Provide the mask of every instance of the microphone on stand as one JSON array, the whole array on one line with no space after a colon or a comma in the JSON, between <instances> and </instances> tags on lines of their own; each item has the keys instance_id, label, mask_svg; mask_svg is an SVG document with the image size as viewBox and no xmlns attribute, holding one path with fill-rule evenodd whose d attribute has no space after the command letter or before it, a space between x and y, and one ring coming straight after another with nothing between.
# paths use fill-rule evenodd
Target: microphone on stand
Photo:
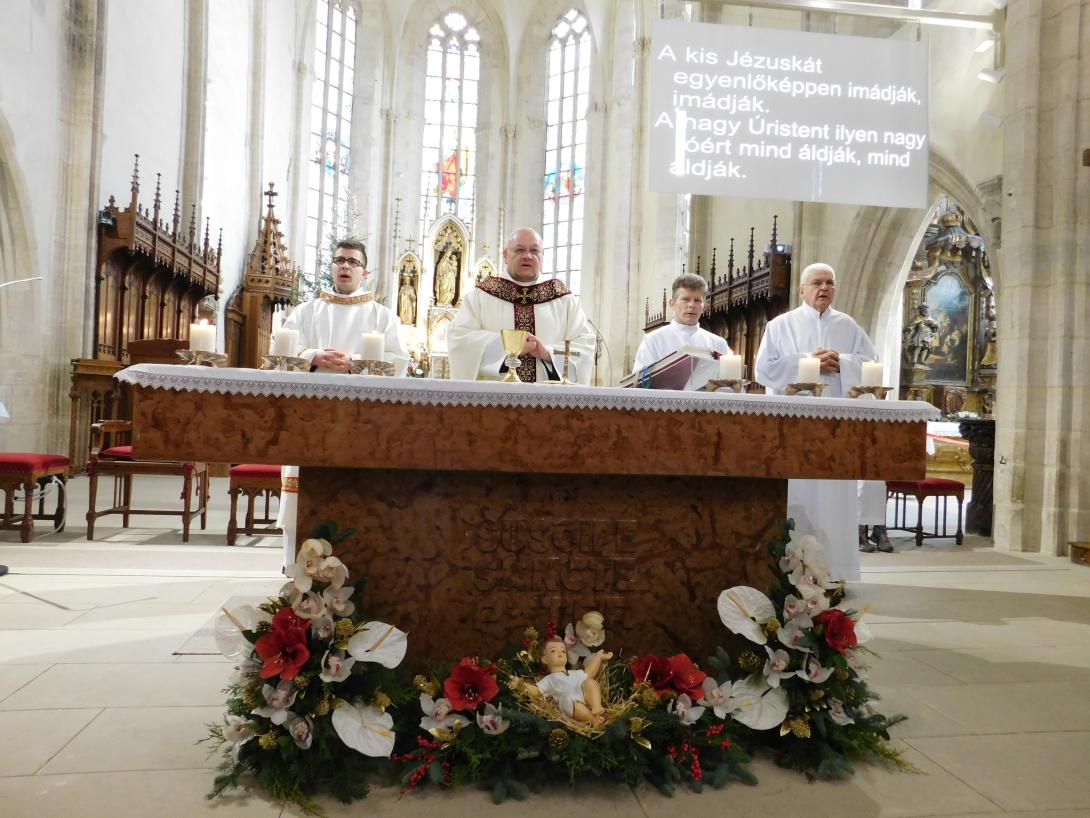
<instances>
[{"instance_id":1,"label":"microphone on stand","mask_svg":"<svg viewBox=\"0 0 1090 818\"><path fill-rule=\"evenodd\" d=\"M588 316L587 321L594 331L596 336L596 340L594 362L596 367L601 356L601 352L604 348L607 360L608 372L612 373L612 357L604 336L595 323Z\"/></svg>"}]
</instances>

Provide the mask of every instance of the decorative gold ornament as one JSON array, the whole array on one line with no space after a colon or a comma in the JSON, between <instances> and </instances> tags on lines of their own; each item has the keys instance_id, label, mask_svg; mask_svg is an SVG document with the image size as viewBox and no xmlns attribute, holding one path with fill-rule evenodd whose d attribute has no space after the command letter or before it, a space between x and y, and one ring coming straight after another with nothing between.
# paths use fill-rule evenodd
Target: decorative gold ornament
<instances>
[{"instance_id":1,"label":"decorative gold ornament","mask_svg":"<svg viewBox=\"0 0 1090 818\"><path fill-rule=\"evenodd\" d=\"M780 736L784 736L790 733L799 738L811 738L811 733L808 717L804 715L786 719L781 725Z\"/></svg>"},{"instance_id":2,"label":"decorative gold ornament","mask_svg":"<svg viewBox=\"0 0 1090 818\"><path fill-rule=\"evenodd\" d=\"M781 623L777 618L773 616L765 623L764 628L765 632L770 635L775 635L781 627Z\"/></svg>"},{"instance_id":3,"label":"decorative gold ornament","mask_svg":"<svg viewBox=\"0 0 1090 818\"><path fill-rule=\"evenodd\" d=\"M275 749L278 745L278 738L276 730L271 730L259 737L259 745L261 749L269 751Z\"/></svg>"},{"instance_id":4,"label":"decorative gold ornament","mask_svg":"<svg viewBox=\"0 0 1090 818\"><path fill-rule=\"evenodd\" d=\"M759 657L751 651L747 650L740 654L737 661L740 668L748 673L756 671L761 665L761 661Z\"/></svg>"},{"instance_id":5,"label":"decorative gold ornament","mask_svg":"<svg viewBox=\"0 0 1090 818\"><path fill-rule=\"evenodd\" d=\"M422 675L416 675L413 680L413 684L420 692L425 694L434 698L439 691L439 685L437 680L427 678Z\"/></svg>"},{"instance_id":6,"label":"decorative gold ornament","mask_svg":"<svg viewBox=\"0 0 1090 818\"><path fill-rule=\"evenodd\" d=\"M431 735L442 743L442 747L446 748L453 744L459 734L465 725L461 722L455 722L449 727L441 727L433 728L428 731Z\"/></svg>"},{"instance_id":7,"label":"decorative gold ornament","mask_svg":"<svg viewBox=\"0 0 1090 818\"><path fill-rule=\"evenodd\" d=\"M337 709L347 704L346 700L339 698L334 698L332 702L332 708Z\"/></svg>"},{"instance_id":8,"label":"decorative gold ornament","mask_svg":"<svg viewBox=\"0 0 1090 818\"><path fill-rule=\"evenodd\" d=\"M851 687L848 687L845 689L844 698L847 701L852 701L856 699L857 693L855 689Z\"/></svg>"},{"instance_id":9,"label":"decorative gold ornament","mask_svg":"<svg viewBox=\"0 0 1090 818\"><path fill-rule=\"evenodd\" d=\"M347 642L354 633L355 627L353 622L349 619L344 618L337 621L334 630L334 639L339 642L342 641Z\"/></svg>"},{"instance_id":10,"label":"decorative gold ornament","mask_svg":"<svg viewBox=\"0 0 1090 818\"><path fill-rule=\"evenodd\" d=\"M841 681L845 681L849 679L850 675L848 671L844 669L838 668L835 672L836 678Z\"/></svg>"},{"instance_id":11,"label":"decorative gold ornament","mask_svg":"<svg viewBox=\"0 0 1090 818\"><path fill-rule=\"evenodd\" d=\"M539 632L532 625L524 630L524 640L533 643L537 642L540 637Z\"/></svg>"},{"instance_id":12,"label":"decorative gold ornament","mask_svg":"<svg viewBox=\"0 0 1090 818\"><path fill-rule=\"evenodd\" d=\"M648 720L637 716L629 719L630 735L631 739L640 746L649 751L652 747L651 742L640 733L652 723Z\"/></svg>"},{"instance_id":13,"label":"decorative gold ornament","mask_svg":"<svg viewBox=\"0 0 1090 818\"><path fill-rule=\"evenodd\" d=\"M570 737L567 731L561 728L555 728L549 734L549 747L554 752L561 752L567 747L570 741Z\"/></svg>"},{"instance_id":14,"label":"decorative gold ornament","mask_svg":"<svg viewBox=\"0 0 1090 818\"><path fill-rule=\"evenodd\" d=\"M817 702L824 698L825 694L825 691L818 689L812 691L809 696L810 700L814 702Z\"/></svg>"},{"instance_id":15,"label":"decorative gold ornament","mask_svg":"<svg viewBox=\"0 0 1090 818\"><path fill-rule=\"evenodd\" d=\"M381 712L384 712L393 703L389 696L380 690L376 692L371 704Z\"/></svg>"},{"instance_id":16,"label":"decorative gold ornament","mask_svg":"<svg viewBox=\"0 0 1090 818\"><path fill-rule=\"evenodd\" d=\"M299 675L294 679L293 684L300 693L301 694L305 694L310 682L310 676Z\"/></svg>"},{"instance_id":17,"label":"decorative gold ornament","mask_svg":"<svg viewBox=\"0 0 1090 818\"><path fill-rule=\"evenodd\" d=\"M645 683L642 683L635 686L633 690L633 695L638 704L646 710L650 710L654 709L660 704L660 700L653 688Z\"/></svg>"},{"instance_id":18,"label":"decorative gold ornament","mask_svg":"<svg viewBox=\"0 0 1090 818\"><path fill-rule=\"evenodd\" d=\"M325 698L321 699L315 708L315 716L325 716L332 710L330 697Z\"/></svg>"}]
</instances>

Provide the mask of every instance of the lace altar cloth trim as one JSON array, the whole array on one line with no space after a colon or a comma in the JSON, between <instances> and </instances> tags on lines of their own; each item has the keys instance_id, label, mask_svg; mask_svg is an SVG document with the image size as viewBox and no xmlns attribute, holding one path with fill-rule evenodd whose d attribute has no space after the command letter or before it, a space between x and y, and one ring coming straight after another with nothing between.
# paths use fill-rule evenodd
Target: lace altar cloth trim
<instances>
[{"instance_id":1,"label":"lace altar cloth trim","mask_svg":"<svg viewBox=\"0 0 1090 818\"><path fill-rule=\"evenodd\" d=\"M117 380L146 388L209 393L379 401L389 403L449 406L531 407L641 411L726 413L897 422L922 422L940 417L938 409L924 401L887 401L692 392L605 387L559 386L403 378L325 373L286 372L160 364L138 364L116 373Z\"/></svg>"}]
</instances>

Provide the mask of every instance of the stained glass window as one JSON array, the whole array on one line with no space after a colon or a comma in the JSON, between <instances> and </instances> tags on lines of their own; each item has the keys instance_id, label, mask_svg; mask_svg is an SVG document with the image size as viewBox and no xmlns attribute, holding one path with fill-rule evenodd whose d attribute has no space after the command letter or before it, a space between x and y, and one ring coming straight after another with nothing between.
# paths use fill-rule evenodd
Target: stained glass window
<instances>
[{"instance_id":1,"label":"stained glass window","mask_svg":"<svg viewBox=\"0 0 1090 818\"><path fill-rule=\"evenodd\" d=\"M428 30L424 100L424 126L421 183L421 236L425 235L437 218L445 214L454 214L472 226L475 201L476 156L476 135L480 70L480 34L463 13L449 11Z\"/></svg>"},{"instance_id":2,"label":"stained glass window","mask_svg":"<svg viewBox=\"0 0 1090 818\"><path fill-rule=\"evenodd\" d=\"M581 283L584 218L587 140L586 113L589 101L592 40L586 17L576 9L570 9L557 22L552 31L547 57L546 144L543 211L544 274L560 278L577 294Z\"/></svg>"},{"instance_id":3,"label":"stained glass window","mask_svg":"<svg viewBox=\"0 0 1090 818\"><path fill-rule=\"evenodd\" d=\"M356 13L350 4L318 0L316 4L314 71L310 112L309 160L307 182L305 251L305 272L317 280L324 262L328 262L330 239L344 237L350 228L350 216L348 183L351 166L351 122L355 59Z\"/></svg>"}]
</instances>

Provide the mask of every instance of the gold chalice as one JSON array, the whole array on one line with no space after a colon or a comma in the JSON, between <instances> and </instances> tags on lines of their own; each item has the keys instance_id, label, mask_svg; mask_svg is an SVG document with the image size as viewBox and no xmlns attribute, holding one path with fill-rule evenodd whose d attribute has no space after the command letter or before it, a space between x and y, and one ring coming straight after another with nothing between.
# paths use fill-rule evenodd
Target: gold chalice
<instances>
[{"instance_id":1,"label":"gold chalice","mask_svg":"<svg viewBox=\"0 0 1090 818\"><path fill-rule=\"evenodd\" d=\"M502 329L501 334L501 339L506 356L505 363L508 369L506 376L502 380L503 382L514 383L522 383L521 379L516 372L521 363L519 358L529 334L527 330L509 329Z\"/></svg>"}]
</instances>

